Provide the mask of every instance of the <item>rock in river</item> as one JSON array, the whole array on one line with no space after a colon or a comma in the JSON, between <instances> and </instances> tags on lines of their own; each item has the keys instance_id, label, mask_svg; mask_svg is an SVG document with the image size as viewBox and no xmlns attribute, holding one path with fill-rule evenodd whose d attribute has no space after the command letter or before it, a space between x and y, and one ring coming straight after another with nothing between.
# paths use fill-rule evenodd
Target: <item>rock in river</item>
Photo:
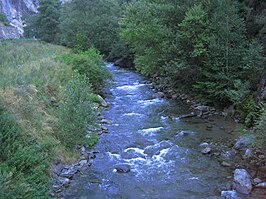
<instances>
[{"instance_id":1,"label":"rock in river","mask_svg":"<svg viewBox=\"0 0 266 199\"><path fill-rule=\"evenodd\" d=\"M126 173L130 172L130 166L126 164L119 164L121 165L116 165L115 168L118 174L119 173Z\"/></svg>"},{"instance_id":2,"label":"rock in river","mask_svg":"<svg viewBox=\"0 0 266 199\"><path fill-rule=\"evenodd\" d=\"M221 197L224 199L241 199L241 198L237 196L237 192L234 190L230 191L222 191L221 193Z\"/></svg>"},{"instance_id":3,"label":"rock in river","mask_svg":"<svg viewBox=\"0 0 266 199\"><path fill-rule=\"evenodd\" d=\"M207 154L211 152L211 148L209 147L207 147L201 151L203 154Z\"/></svg>"},{"instance_id":4,"label":"rock in river","mask_svg":"<svg viewBox=\"0 0 266 199\"><path fill-rule=\"evenodd\" d=\"M250 193L252 189L252 185L251 178L248 172L244 169L236 169L234 173L234 188L239 192L244 194L248 194Z\"/></svg>"}]
</instances>

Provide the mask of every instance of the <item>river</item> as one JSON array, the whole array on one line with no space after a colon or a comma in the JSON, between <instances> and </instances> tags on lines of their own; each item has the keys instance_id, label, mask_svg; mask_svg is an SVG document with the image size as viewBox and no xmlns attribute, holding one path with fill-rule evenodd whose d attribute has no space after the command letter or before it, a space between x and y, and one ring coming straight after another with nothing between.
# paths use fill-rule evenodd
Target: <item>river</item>
<instances>
[{"instance_id":1,"label":"river","mask_svg":"<svg viewBox=\"0 0 266 199\"><path fill-rule=\"evenodd\" d=\"M233 170L227 167L221 166L218 160L209 156L201 153L201 143L219 140L235 139L234 133L226 133L223 127L230 128L234 131L235 127L232 123L228 124L225 120L220 118L210 119L202 119L197 117L188 119L179 119L180 115L186 114L191 112L190 108L182 101L160 98L155 95L155 91L146 79L133 71L116 67L109 63L105 64L113 75L113 81L106 89L106 101L111 105L102 112L105 118L113 122L107 125L109 133L101 135L98 143L94 148L97 153L96 157L86 171L75 177L69 188L64 191L64 198L89 198L96 199L109 198L114 199L119 198L138 199L136 198L153 199L168 199L172 198L183 199L203 199L201 198L211 199L220 198L221 191L230 189L232 182ZM119 169L130 170L130 172L120 174ZM211 125L213 128L206 128Z\"/></svg>"}]
</instances>

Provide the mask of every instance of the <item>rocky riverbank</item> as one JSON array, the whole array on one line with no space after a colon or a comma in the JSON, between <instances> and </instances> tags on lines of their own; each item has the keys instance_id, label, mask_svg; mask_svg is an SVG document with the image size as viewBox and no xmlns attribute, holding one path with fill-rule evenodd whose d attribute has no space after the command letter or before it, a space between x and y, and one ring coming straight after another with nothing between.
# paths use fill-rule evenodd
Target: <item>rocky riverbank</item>
<instances>
[{"instance_id":1,"label":"rocky riverbank","mask_svg":"<svg viewBox=\"0 0 266 199\"><path fill-rule=\"evenodd\" d=\"M226 167L230 167L234 172L233 176L228 176L228 178L232 178L232 183L229 191L224 191L220 194L223 198L236 199L244 197L249 194L254 190L260 189L259 191L266 194L266 150L259 147L254 144L254 132L250 130L236 140L229 140L226 142L211 142L213 141L204 142L200 145L202 149L202 153L212 158L217 158L221 165ZM191 110L191 114L181 115L179 119L194 117L199 117L205 120L212 120L212 117L216 115L224 117L224 119L232 119L232 122L240 123L240 118L229 118L229 115L234 111L231 107L222 111L202 103L194 98L193 96L176 91L173 89L165 88L158 83L159 81L151 83L156 92L157 96L174 100L177 99L181 100L190 106ZM236 133L232 130L226 131L226 127L220 126L220 128L224 128L226 133ZM211 124L206 126L210 129L214 127Z\"/></svg>"},{"instance_id":2,"label":"rocky riverbank","mask_svg":"<svg viewBox=\"0 0 266 199\"><path fill-rule=\"evenodd\" d=\"M81 145L77 146L77 151L78 151L80 155L79 159L75 162L71 164L67 165L64 165L59 162L55 162L51 167L51 174L53 181L53 185L50 191L50 196L55 197L61 197L61 193L63 190L69 186L74 176L85 171L91 164L90 161L94 159L96 157L97 151L95 151L90 147L86 145ZM88 135L90 135L93 133L100 135L103 133L107 133L108 129L103 125L112 122L112 121L105 119L104 119L102 115L98 115L100 121L99 128L95 128L91 129L90 127L86 127ZM99 95L98 96L99 99L101 104L95 103L94 109L99 109L100 107L104 108L108 107L108 103Z\"/></svg>"}]
</instances>

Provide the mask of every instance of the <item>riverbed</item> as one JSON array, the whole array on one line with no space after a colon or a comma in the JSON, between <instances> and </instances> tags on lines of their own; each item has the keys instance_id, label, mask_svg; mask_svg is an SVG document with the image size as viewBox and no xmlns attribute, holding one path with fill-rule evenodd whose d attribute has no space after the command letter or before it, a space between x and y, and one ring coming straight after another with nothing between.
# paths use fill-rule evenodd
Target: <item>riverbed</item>
<instances>
[{"instance_id":1,"label":"riverbed","mask_svg":"<svg viewBox=\"0 0 266 199\"><path fill-rule=\"evenodd\" d=\"M104 117L112 122L104 126L108 128L108 133L102 134L97 145L92 149L97 153L95 158L85 172L75 176L69 188L63 192L64 198L90 198L94 199L109 198L115 199L120 198L137 199L135 198L159 199L182 198L186 199L219 198L222 190L230 190L232 183L232 168L224 166L217 159L202 153L202 143L219 142L226 142L237 138L239 129L238 125L219 116L212 116L210 120L197 117L186 119L180 119L180 116L191 113L190 107L181 101L162 98L158 97L149 81L133 71L116 67L110 62L105 65L113 75L113 79L105 91L106 100L110 106L102 112Z\"/></svg>"}]
</instances>

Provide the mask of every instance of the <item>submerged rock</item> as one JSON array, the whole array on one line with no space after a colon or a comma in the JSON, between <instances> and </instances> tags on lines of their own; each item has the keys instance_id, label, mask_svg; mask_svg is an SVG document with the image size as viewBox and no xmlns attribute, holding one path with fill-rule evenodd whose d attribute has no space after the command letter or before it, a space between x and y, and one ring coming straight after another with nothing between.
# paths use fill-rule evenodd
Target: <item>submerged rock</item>
<instances>
[{"instance_id":1,"label":"submerged rock","mask_svg":"<svg viewBox=\"0 0 266 199\"><path fill-rule=\"evenodd\" d=\"M185 131L181 131L175 136L178 137L182 137L190 135L193 135L195 133L193 131L187 130L183 130Z\"/></svg>"},{"instance_id":2,"label":"submerged rock","mask_svg":"<svg viewBox=\"0 0 266 199\"><path fill-rule=\"evenodd\" d=\"M222 191L221 193L221 197L224 199L241 199L241 198L237 196L237 192L234 190L230 191Z\"/></svg>"},{"instance_id":3,"label":"submerged rock","mask_svg":"<svg viewBox=\"0 0 266 199\"><path fill-rule=\"evenodd\" d=\"M116 165L115 168L118 174L119 173L126 173L130 172L130 165L124 164L120 164L122 165Z\"/></svg>"},{"instance_id":4,"label":"submerged rock","mask_svg":"<svg viewBox=\"0 0 266 199\"><path fill-rule=\"evenodd\" d=\"M156 144L152 146L149 146L144 149L144 153L150 156L157 155L159 155L161 150L171 147L173 144L168 141L161 141L161 142Z\"/></svg>"},{"instance_id":5,"label":"submerged rock","mask_svg":"<svg viewBox=\"0 0 266 199\"><path fill-rule=\"evenodd\" d=\"M250 193L252 189L252 185L251 178L248 172L244 169L236 169L234 173L234 188L239 192L244 194L248 194Z\"/></svg>"}]
</instances>

